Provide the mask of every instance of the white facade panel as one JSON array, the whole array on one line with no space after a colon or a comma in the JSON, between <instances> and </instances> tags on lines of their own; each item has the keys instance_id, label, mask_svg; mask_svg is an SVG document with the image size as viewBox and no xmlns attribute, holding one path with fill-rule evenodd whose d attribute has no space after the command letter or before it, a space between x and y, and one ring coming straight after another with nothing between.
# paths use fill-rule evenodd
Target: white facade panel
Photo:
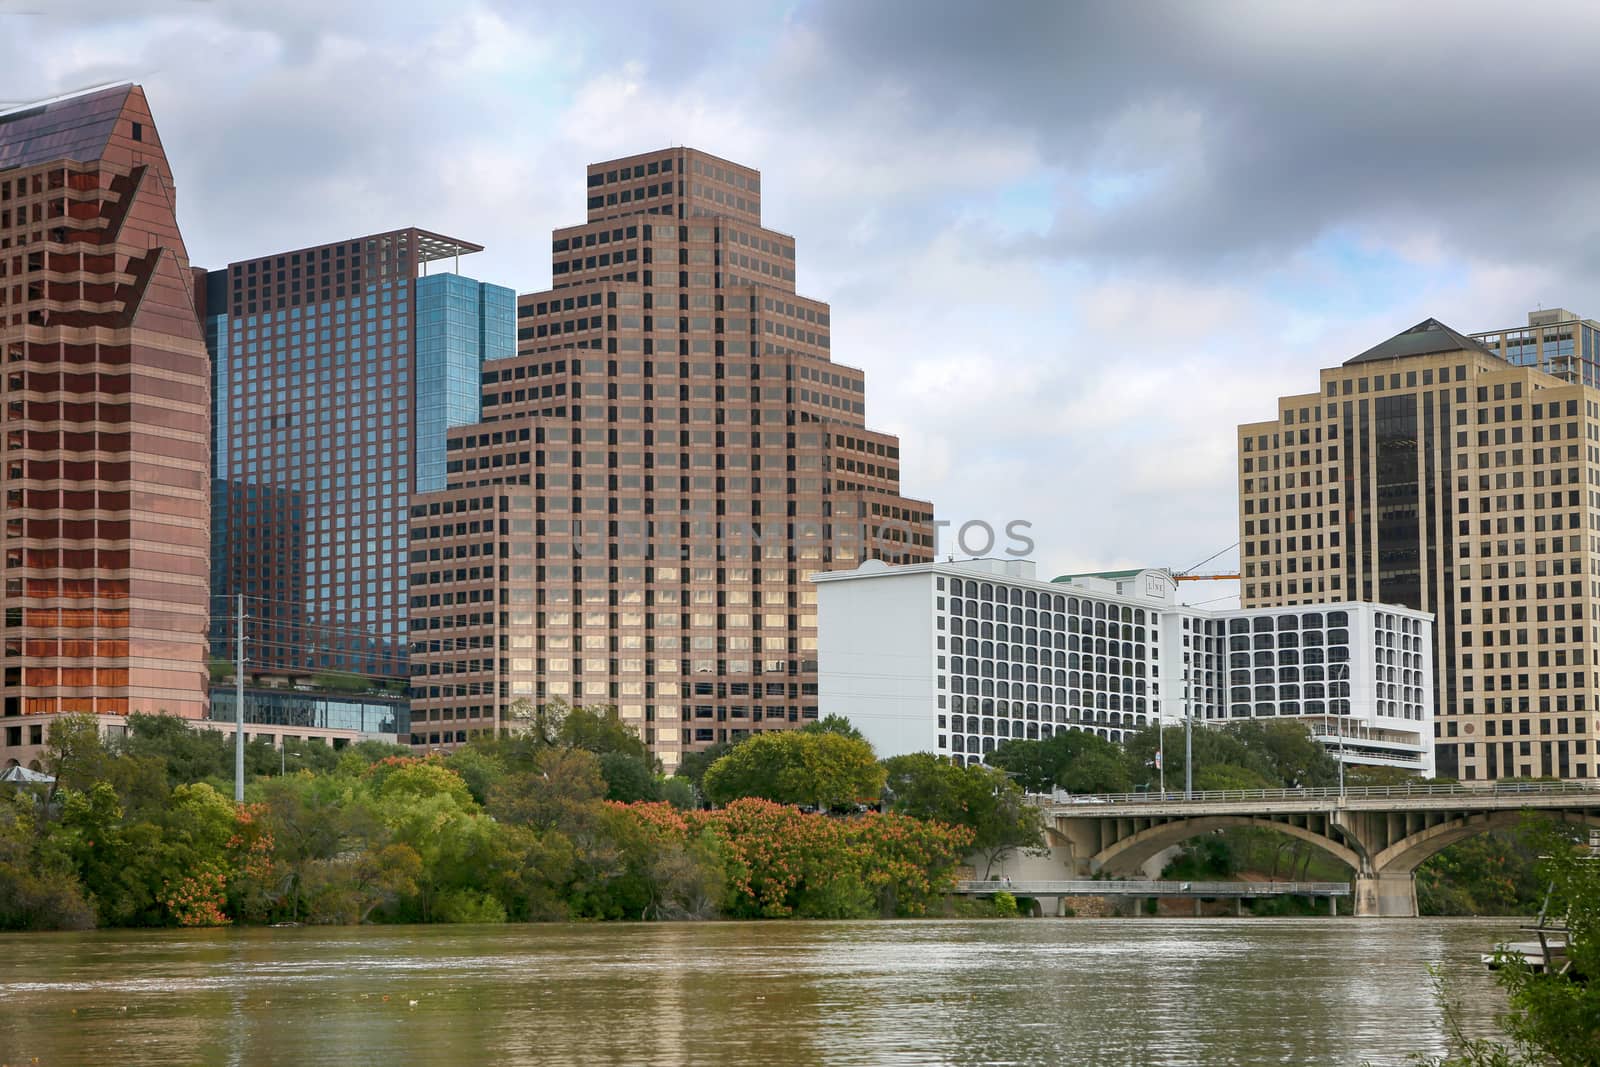
<instances>
[{"instance_id":1,"label":"white facade panel","mask_svg":"<svg viewBox=\"0 0 1600 1067\"><path fill-rule=\"evenodd\" d=\"M828 668L819 673L819 715L839 714L848 717L881 755L937 750L936 716L928 712L936 707L935 575L910 569L893 570L873 560L851 574L865 573L863 581L818 585L818 660Z\"/></svg>"}]
</instances>

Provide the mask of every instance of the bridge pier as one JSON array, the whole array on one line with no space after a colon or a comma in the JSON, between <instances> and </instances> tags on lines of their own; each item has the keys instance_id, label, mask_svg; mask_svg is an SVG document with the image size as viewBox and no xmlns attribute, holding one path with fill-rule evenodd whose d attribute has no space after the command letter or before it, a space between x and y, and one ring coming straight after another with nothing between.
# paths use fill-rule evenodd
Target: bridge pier
<instances>
[{"instance_id":1,"label":"bridge pier","mask_svg":"<svg viewBox=\"0 0 1600 1067\"><path fill-rule=\"evenodd\" d=\"M1414 879L1410 870L1400 873L1382 873L1358 872L1353 880L1354 914L1358 917L1418 917L1418 910Z\"/></svg>"}]
</instances>

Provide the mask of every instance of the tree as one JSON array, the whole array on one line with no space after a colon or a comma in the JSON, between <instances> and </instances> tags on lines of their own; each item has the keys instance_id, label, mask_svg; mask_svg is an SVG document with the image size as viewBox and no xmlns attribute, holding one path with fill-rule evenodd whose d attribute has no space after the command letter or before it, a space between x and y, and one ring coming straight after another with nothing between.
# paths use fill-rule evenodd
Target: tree
<instances>
[{"instance_id":1,"label":"tree","mask_svg":"<svg viewBox=\"0 0 1600 1067\"><path fill-rule=\"evenodd\" d=\"M1566 916L1569 973L1539 973L1519 959L1504 959L1495 979L1508 993L1508 1011L1498 1021L1509 1043L1465 1036L1460 1029L1456 1008L1446 989L1437 991L1447 1024L1459 1048L1456 1056L1418 1061L1444 1067L1530 1067L1551 1064L1567 1067L1595 1067L1600 1064L1600 982L1593 979L1600 974L1600 863L1571 827L1560 827L1530 815L1521 832L1540 858L1536 870L1549 885L1551 914Z\"/></svg>"},{"instance_id":2,"label":"tree","mask_svg":"<svg viewBox=\"0 0 1600 1067\"><path fill-rule=\"evenodd\" d=\"M817 733L834 733L858 741L866 741L861 733L846 717L835 714L831 714L807 724L802 728L802 732Z\"/></svg>"},{"instance_id":3,"label":"tree","mask_svg":"<svg viewBox=\"0 0 1600 1067\"><path fill-rule=\"evenodd\" d=\"M598 759L591 753L579 750L552 749L541 753L533 770L510 774L490 789L488 811L498 819L543 830L556 829L565 833L585 827L590 824L607 787Z\"/></svg>"},{"instance_id":4,"label":"tree","mask_svg":"<svg viewBox=\"0 0 1600 1067\"><path fill-rule=\"evenodd\" d=\"M473 744L469 744L457 748L445 758L444 765L462 778L474 799L480 804L487 804L489 792L493 785L505 776L507 769L504 759L497 753Z\"/></svg>"},{"instance_id":5,"label":"tree","mask_svg":"<svg viewBox=\"0 0 1600 1067\"><path fill-rule=\"evenodd\" d=\"M1011 772L1020 785L1028 792L1047 793L1059 786L1074 792L1123 792L1131 786L1123 750L1116 744L1085 730L1063 730L1044 740L1015 739L1002 743L987 759L987 763Z\"/></svg>"},{"instance_id":6,"label":"tree","mask_svg":"<svg viewBox=\"0 0 1600 1067\"><path fill-rule=\"evenodd\" d=\"M196 728L188 721L175 716L132 713L127 718L127 734L113 749L119 754L157 759L163 767L170 787L194 783L210 778L220 779L233 773L233 747L216 730ZM272 762L275 770L277 761L275 755Z\"/></svg>"},{"instance_id":7,"label":"tree","mask_svg":"<svg viewBox=\"0 0 1600 1067\"><path fill-rule=\"evenodd\" d=\"M1069 792L1081 794L1128 792L1131 787L1131 779L1124 754L1102 738L1093 738L1104 743L1100 746L1090 746L1083 749L1058 772L1056 782Z\"/></svg>"},{"instance_id":8,"label":"tree","mask_svg":"<svg viewBox=\"0 0 1600 1067\"><path fill-rule=\"evenodd\" d=\"M1541 858L1536 871L1551 884L1551 913L1565 916L1567 928L1567 954L1573 974L1584 975L1589 981L1574 981L1561 974L1536 973L1522 965L1502 969L1498 978L1509 994L1510 1011L1502 1023L1515 1044L1536 1059L1541 1057L1562 1065L1600 1065L1600 983L1593 980L1600 972L1600 863L1571 827L1558 828L1547 821L1530 819L1526 831Z\"/></svg>"},{"instance_id":9,"label":"tree","mask_svg":"<svg viewBox=\"0 0 1600 1067\"><path fill-rule=\"evenodd\" d=\"M1546 886L1535 871L1537 857L1527 835L1511 831L1489 831L1448 846L1419 866L1415 876L1419 910L1423 915L1491 915L1534 914L1542 903Z\"/></svg>"},{"instance_id":10,"label":"tree","mask_svg":"<svg viewBox=\"0 0 1600 1067\"><path fill-rule=\"evenodd\" d=\"M1247 722L1222 726L1194 725L1188 743L1193 749L1196 788L1253 788L1327 785L1337 780L1337 764L1310 736L1304 723L1291 720L1271 723ZM1148 787L1155 785L1160 776L1154 760L1162 741L1162 729L1153 724L1129 737L1125 743L1125 761L1132 783ZM1183 726L1165 726L1164 762L1166 766L1165 779L1169 789L1184 782L1186 738ZM1205 779L1207 769L1225 768ZM1202 779L1217 784L1202 787Z\"/></svg>"},{"instance_id":11,"label":"tree","mask_svg":"<svg viewBox=\"0 0 1600 1067\"><path fill-rule=\"evenodd\" d=\"M660 799L681 810L690 810L696 807L695 788L687 779L679 776L674 776L660 780Z\"/></svg>"},{"instance_id":12,"label":"tree","mask_svg":"<svg viewBox=\"0 0 1600 1067\"><path fill-rule=\"evenodd\" d=\"M931 753L922 752L891 757L883 762L886 774L885 795L890 811L917 818L934 819L954 824L964 824L968 817L967 802L968 791L963 784L968 768Z\"/></svg>"},{"instance_id":13,"label":"tree","mask_svg":"<svg viewBox=\"0 0 1600 1067\"><path fill-rule=\"evenodd\" d=\"M633 754L617 751L608 751L599 756L600 768L607 785L605 799L628 803L640 801L654 801L660 799L660 789L658 781L649 764L643 759Z\"/></svg>"},{"instance_id":14,"label":"tree","mask_svg":"<svg viewBox=\"0 0 1600 1067\"><path fill-rule=\"evenodd\" d=\"M760 797L784 804L805 805L820 809L844 808L878 800L885 775L867 743L830 732L787 731L758 735L745 742L710 766L704 777L704 790L713 803L724 804L743 797Z\"/></svg>"},{"instance_id":15,"label":"tree","mask_svg":"<svg viewBox=\"0 0 1600 1067\"><path fill-rule=\"evenodd\" d=\"M566 709L555 733L555 743L559 746L582 749L602 756L608 753L618 753L636 758L650 768L651 760L647 748L632 725L623 722L615 706L579 706Z\"/></svg>"},{"instance_id":16,"label":"tree","mask_svg":"<svg viewBox=\"0 0 1600 1067\"><path fill-rule=\"evenodd\" d=\"M1248 751L1259 754L1268 766L1259 770L1268 781L1288 787L1325 787L1335 785L1338 779L1338 763L1324 746L1314 739L1305 724L1297 720L1249 720L1222 728L1232 734Z\"/></svg>"},{"instance_id":17,"label":"tree","mask_svg":"<svg viewBox=\"0 0 1600 1067\"><path fill-rule=\"evenodd\" d=\"M559 743L560 730L571 707L565 701L558 699L538 705L525 698L519 698L507 709L508 725L513 735L523 737L540 747L552 746Z\"/></svg>"},{"instance_id":18,"label":"tree","mask_svg":"<svg viewBox=\"0 0 1600 1067\"><path fill-rule=\"evenodd\" d=\"M736 743L718 742L701 749L684 754L680 760L675 776L686 779L697 789L703 790L703 778L707 769L723 756L732 751Z\"/></svg>"},{"instance_id":19,"label":"tree","mask_svg":"<svg viewBox=\"0 0 1600 1067\"><path fill-rule=\"evenodd\" d=\"M985 859L985 878L1004 857L1019 849L1039 849L1044 846L1042 822L1038 810L1027 804L1022 790L1003 770L979 765L963 766L926 752L890 758L885 763L890 809L897 814L967 827L973 834L972 847Z\"/></svg>"},{"instance_id":20,"label":"tree","mask_svg":"<svg viewBox=\"0 0 1600 1067\"><path fill-rule=\"evenodd\" d=\"M48 730L44 764L46 772L55 778L48 797L52 803L63 788L82 791L109 776L112 757L102 742L96 720L89 715L65 715L51 721Z\"/></svg>"},{"instance_id":21,"label":"tree","mask_svg":"<svg viewBox=\"0 0 1600 1067\"><path fill-rule=\"evenodd\" d=\"M31 797L13 790L0 789L0 930L84 929L94 926L94 912L86 900L71 862L41 833L40 807Z\"/></svg>"}]
</instances>

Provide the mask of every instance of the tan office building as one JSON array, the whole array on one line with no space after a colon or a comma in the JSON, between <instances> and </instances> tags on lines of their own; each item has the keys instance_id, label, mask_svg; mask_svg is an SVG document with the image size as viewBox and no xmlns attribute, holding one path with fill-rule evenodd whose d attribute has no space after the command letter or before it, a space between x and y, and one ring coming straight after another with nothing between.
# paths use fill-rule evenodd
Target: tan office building
<instances>
[{"instance_id":1,"label":"tan office building","mask_svg":"<svg viewBox=\"0 0 1600 1067\"><path fill-rule=\"evenodd\" d=\"M670 769L683 752L753 732L802 724L818 715L815 589L809 574L874 558L906 564L933 559L932 505L899 495L899 440L866 427L863 372L832 360L829 305L795 292L795 241L760 222L760 172L692 149L674 148L589 166L588 221L553 233L553 289L518 298L518 353L482 367L482 422L448 430L444 490L413 496L409 535L413 744L449 745L494 728L517 702L615 705Z\"/></svg>"},{"instance_id":2,"label":"tan office building","mask_svg":"<svg viewBox=\"0 0 1600 1067\"><path fill-rule=\"evenodd\" d=\"M1320 375L1318 391L1279 399L1276 420L1239 426L1242 604L1247 608L1353 600L1397 604L1435 613L1436 773L1469 781L1541 775L1584 779L1596 775L1600 678L1600 392L1527 366L1514 366L1476 341L1430 319Z\"/></svg>"}]
</instances>

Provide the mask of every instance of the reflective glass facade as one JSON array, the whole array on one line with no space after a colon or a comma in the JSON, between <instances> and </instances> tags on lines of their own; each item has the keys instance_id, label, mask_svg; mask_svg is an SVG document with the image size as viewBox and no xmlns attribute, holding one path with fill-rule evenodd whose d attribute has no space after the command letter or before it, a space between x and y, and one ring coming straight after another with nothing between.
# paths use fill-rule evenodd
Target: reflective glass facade
<instances>
[{"instance_id":1,"label":"reflective glass facade","mask_svg":"<svg viewBox=\"0 0 1600 1067\"><path fill-rule=\"evenodd\" d=\"M445 487L446 429L477 423L481 415L480 368L485 359L500 359L514 354L516 307L515 291L453 274L438 274L416 280L417 351L416 380L415 490L422 493Z\"/></svg>"},{"instance_id":2,"label":"reflective glass facade","mask_svg":"<svg viewBox=\"0 0 1600 1067\"><path fill-rule=\"evenodd\" d=\"M249 723L320 730L345 730L368 734L407 735L409 730L409 707L405 698L387 698L375 695L330 695L283 689L250 688L245 692L245 721ZM208 719L229 723L235 722L235 691L230 686L213 689Z\"/></svg>"},{"instance_id":3,"label":"reflective glass facade","mask_svg":"<svg viewBox=\"0 0 1600 1067\"><path fill-rule=\"evenodd\" d=\"M449 273L418 277L422 264L479 248L413 228L239 262L207 276L206 332L215 376L212 507L217 531L213 546L213 655L233 658L235 597L246 596L246 669L288 674L347 673L387 677L406 676L404 631L408 501L424 458L425 423L442 438L444 427L474 418L477 367L487 352L508 353L513 343L512 293Z\"/></svg>"}]
</instances>

